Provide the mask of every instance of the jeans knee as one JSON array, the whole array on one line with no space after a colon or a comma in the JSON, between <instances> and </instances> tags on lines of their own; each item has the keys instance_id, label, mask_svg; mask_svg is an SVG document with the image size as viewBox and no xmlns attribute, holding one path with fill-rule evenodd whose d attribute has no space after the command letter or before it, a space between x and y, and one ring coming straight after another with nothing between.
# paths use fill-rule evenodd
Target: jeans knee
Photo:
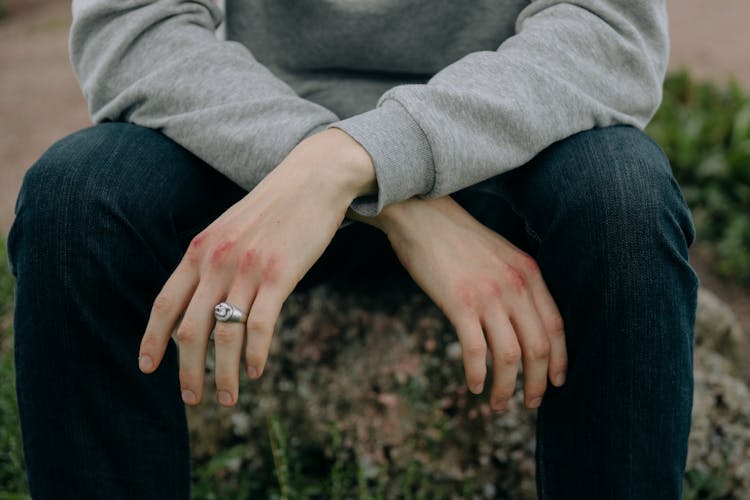
<instances>
[{"instance_id":1,"label":"jeans knee","mask_svg":"<svg viewBox=\"0 0 750 500\"><path fill-rule=\"evenodd\" d=\"M600 231L612 237L630 237L647 244L668 234L685 254L695 238L695 230L691 214L679 186L672 173L669 162L661 148L641 130L627 126L617 126L588 131L574 136L568 147L575 148L578 168L570 170L563 202L575 220L590 231Z\"/></svg>"},{"instance_id":2,"label":"jeans knee","mask_svg":"<svg viewBox=\"0 0 750 500\"><path fill-rule=\"evenodd\" d=\"M15 207L15 218L8 237L8 249L11 271L17 276L18 257L26 251L36 254L43 251L49 257L54 256L54 250L64 246L69 249L86 240L86 235L101 229L117 211L117 206L126 203L131 204L134 210L139 210L138 183L144 174L131 171L138 168L145 170L155 167L129 157L123 151L128 143L137 143L141 137L159 133L125 123L106 123L75 132L52 145L25 173ZM126 176L123 171L129 169L130 173Z\"/></svg>"}]
</instances>

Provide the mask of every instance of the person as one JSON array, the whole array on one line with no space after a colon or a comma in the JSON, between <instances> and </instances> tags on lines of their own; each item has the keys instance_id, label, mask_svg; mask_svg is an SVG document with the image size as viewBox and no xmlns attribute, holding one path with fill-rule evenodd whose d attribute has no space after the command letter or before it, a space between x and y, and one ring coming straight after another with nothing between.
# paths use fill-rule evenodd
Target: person
<instances>
[{"instance_id":1,"label":"person","mask_svg":"<svg viewBox=\"0 0 750 500\"><path fill-rule=\"evenodd\" d=\"M693 390L692 360L698 279L687 258L695 233L690 213L663 152L643 131L659 105L669 53L665 0L560 0L454 2L226 0L226 12L208 0L74 0L69 54L95 124L54 143L25 175L8 241L10 266L17 279L14 322L17 391L29 485L34 498L185 498L189 496L189 450L184 408L210 398L227 407L236 404L240 377L262 378L279 310L290 293L332 275L396 261L448 317L461 344L466 383L475 395L485 391L494 410L503 411L522 367L525 405L537 412L536 475L538 498L680 498L686 458ZM212 330L216 349L215 388L203 386L206 350Z\"/></svg>"}]
</instances>

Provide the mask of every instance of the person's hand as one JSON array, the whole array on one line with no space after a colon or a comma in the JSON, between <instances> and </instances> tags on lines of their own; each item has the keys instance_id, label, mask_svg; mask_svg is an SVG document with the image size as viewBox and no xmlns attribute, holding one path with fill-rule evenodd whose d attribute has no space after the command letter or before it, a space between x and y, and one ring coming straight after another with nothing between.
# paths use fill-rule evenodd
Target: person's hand
<instances>
[{"instance_id":1,"label":"person's hand","mask_svg":"<svg viewBox=\"0 0 750 500\"><path fill-rule=\"evenodd\" d=\"M520 361L523 360L525 403L530 408L538 407L546 387L548 375L555 386L564 384L567 361L567 356L562 318L534 259L501 236L478 221L449 196L432 199L415 198L387 206L374 218L358 217L354 212L349 216L377 227L385 232L398 258L415 281L445 314L456 330L461 345L466 381L470 390L477 394L482 392L486 376L488 344L493 367L492 407L498 411L503 410L514 391Z\"/></svg>"},{"instance_id":2,"label":"person's hand","mask_svg":"<svg viewBox=\"0 0 750 500\"><path fill-rule=\"evenodd\" d=\"M139 368L149 374L158 368L175 325L183 315L176 334L179 351L179 377L184 403L198 404L202 397L207 345L214 322L214 306L226 300L248 314L246 323L216 322L214 333L216 397L222 405L231 406L237 402L238 382L243 343L246 339L245 355L246 371L250 378L258 378L263 372L276 322L284 301L328 246L353 199L376 190L375 171L368 153L346 133L337 129L327 129L300 142L289 155L244 197L193 238L182 259L155 299L140 347Z\"/></svg>"}]
</instances>

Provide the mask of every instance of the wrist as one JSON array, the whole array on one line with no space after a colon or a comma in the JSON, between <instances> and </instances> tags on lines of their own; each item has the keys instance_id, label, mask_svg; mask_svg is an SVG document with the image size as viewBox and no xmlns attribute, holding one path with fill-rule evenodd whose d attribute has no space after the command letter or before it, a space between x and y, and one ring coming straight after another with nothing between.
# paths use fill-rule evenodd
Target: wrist
<instances>
[{"instance_id":1,"label":"wrist","mask_svg":"<svg viewBox=\"0 0 750 500\"><path fill-rule=\"evenodd\" d=\"M371 156L365 148L348 134L342 130L334 127L325 130L319 133L330 137L336 144L335 149L337 157L335 162L336 166L335 174L342 182L345 190L351 199L366 195L377 193L378 188L375 168Z\"/></svg>"},{"instance_id":2,"label":"wrist","mask_svg":"<svg viewBox=\"0 0 750 500\"><path fill-rule=\"evenodd\" d=\"M346 217L351 219L356 220L380 229L384 233L388 234L406 226L410 216L419 205L424 205L425 201L413 196L412 198L385 206L378 215L370 217L361 215L350 208L347 210Z\"/></svg>"}]
</instances>

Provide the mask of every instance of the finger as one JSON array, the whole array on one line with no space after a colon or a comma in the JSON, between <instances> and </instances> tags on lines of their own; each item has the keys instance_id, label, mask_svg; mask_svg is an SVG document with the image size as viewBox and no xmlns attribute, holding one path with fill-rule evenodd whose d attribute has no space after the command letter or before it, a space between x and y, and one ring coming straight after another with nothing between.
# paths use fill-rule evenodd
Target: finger
<instances>
[{"instance_id":1,"label":"finger","mask_svg":"<svg viewBox=\"0 0 750 500\"><path fill-rule=\"evenodd\" d=\"M526 405L530 408L537 408L541 403L541 399L546 388L550 348L549 340L531 298L528 293L522 293L514 305L511 317L522 351L524 374L524 389Z\"/></svg>"},{"instance_id":2,"label":"finger","mask_svg":"<svg viewBox=\"0 0 750 500\"><path fill-rule=\"evenodd\" d=\"M218 401L225 406L233 406L237 401L239 386L239 375L243 344L245 339L246 327L245 323L216 322L214 330L215 362L215 379ZM238 275L227 297L227 302L236 306L245 314L250 310L257 286L255 281L250 276Z\"/></svg>"},{"instance_id":3,"label":"finger","mask_svg":"<svg viewBox=\"0 0 750 500\"><path fill-rule=\"evenodd\" d=\"M251 307L246 327L247 340L245 354L247 375L252 379L260 377L264 369L276 323L284 301L288 295L278 284L261 284Z\"/></svg>"},{"instance_id":4,"label":"finger","mask_svg":"<svg viewBox=\"0 0 750 500\"><path fill-rule=\"evenodd\" d=\"M207 284L205 279L199 284L186 310L183 318L177 330L177 337L179 352L179 376L183 400L187 404L194 405L200 402L203 390L203 386L207 345L209 336L215 322L214 313L215 306L223 297L222 288L218 282Z\"/></svg>"},{"instance_id":5,"label":"finger","mask_svg":"<svg viewBox=\"0 0 750 500\"><path fill-rule=\"evenodd\" d=\"M453 322L461 347L466 379L467 384L470 390L476 394L482 393L487 369L487 345L478 318L467 315L466 316L458 318Z\"/></svg>"},{"instance_id":6,"label":"finger","mask_svg":"<svg viewBox=\"0 0 750 500\"><path fill-rule=\"evenodd\" d=\"M486 318L483 322L493 362L493 384L491 396L491 406L498 411L503 410L512 396L515 388L521 356L521 349L515 331L506 313L501 307L496 307L486 313Z\"/></svg>"},{"instance_id":7,"label":"finger","mask_svg":"<svg viewBox=\"0 0 750 500\"><path fill-rule=\"evenodd\" d=\"M160 364L176 323L187 306L194 292L198 282L198 272L182 261L165 283L153 303L145 332L140 344L139 355L139 367L142 372L149 373L155 371Z\"/></svg>"},{"instance_id":8,"label":"finger","mask_svg":"<svg viewBox=\"0 0 750 500\"><path fill-rule=\"evenodd\" d=\"M539 313L543 327L547 334L550 345L549 367L548 368L550 380L554 385L559 386L564 385L568 361L563 320L558 308L540 272L529 279L529 286L535 307Z\"/></svg>"}]
</instances>

